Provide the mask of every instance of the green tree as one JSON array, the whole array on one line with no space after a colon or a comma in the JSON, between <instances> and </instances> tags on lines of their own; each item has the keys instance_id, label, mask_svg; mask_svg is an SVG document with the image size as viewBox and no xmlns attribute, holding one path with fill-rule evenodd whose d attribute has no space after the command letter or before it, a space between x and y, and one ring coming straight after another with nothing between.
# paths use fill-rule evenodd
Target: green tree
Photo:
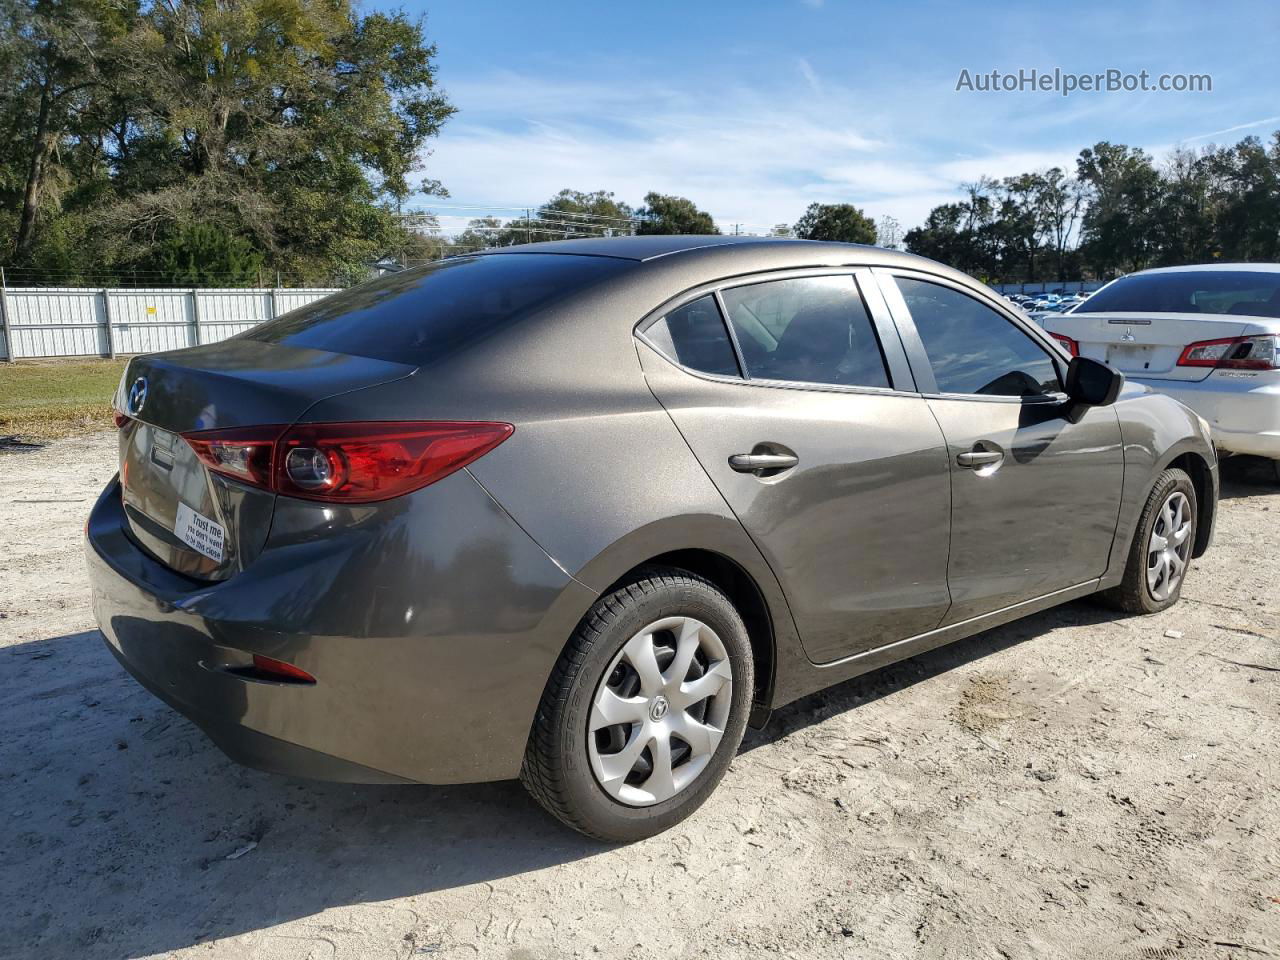
<instances>
[{"instance_id":1,"label":"green tree","mask_svg":"<svg viewBox=\"0 0 1280 960\"><path fill-rule=\"evenodd\" d=\"M691 235L720 234L710 214L698 209L692 201L683 197L650 192L644 197L644 205L636 213L643 221L636 231L640 234Z\"/></svg>"},{"instance_id":2,"label":"green tree","mask_svg":"<svg viewBox=\"0 0 1280 960\"><path fill-rule=\"evenodd\" d=\"M5 192L7 220L24 262L35 264L65 257L68 242L80 246L80 260L96 271L166 262L162 250L200 223L242 238L293 281L315 282L363 269L365 262L412 242L396 211L415 191L440 192L438 181L411 182L429 143L454 110L436 86L433 46L425 41L422 23L398 13L357 14L350 0L142 0L137 7L100 0L2 0L8 19L30 25L19 36L29 53L10 57L20 44L8 30L0 44L0 77L13 73L13 62L39 62L54 37L57 50L74 50L33 74L12 114L26 118L24 130L40 129L40 90L51 90L50 117L63 117L53 106L76 100L66 122L47 122L48 156L71 158L58 204L38 202L52 193L47 172L37 187L36 215L12 215L16 205ZM45 141L35 136L24 139L35 170ZM112 15L94 12L99 1Z\"/></svg>"},{"instance_id":3,"label":"green tree","mask_svg":"<svg viewBox=\"0 0 1280 960\"><path fill-rule=\"evenodd\" d=\"M875 244L876 228L874 221L859 208L849 204L824 204L814 203L809 206L794 228L795 235L801 239L833 241L866 244Z\"/></svg>"},{"instance_id":4,"label":"green tree","mask_svg":"<svg viewBox=\"0 0 1280 960\"><path fill-rule=\"evenodd\" d=\"M228 286L249 285L262 281L263 255L246 238L214 225L197 223L179 227L161 239L156 248L153 262L147 265L165 274L169 282L200 286Z\"/></svg>"},{"instance_id":5,"label":"green tree","mask_svg":"<svg viewBox=\"0 0 1280 960\"><path fill-rule=\"evenodd\" d=\"M1082 244L1087 259L1103 274L1116 270L1139 270L1157 258L1158 213L1162 197L1162 181L1149 155L1143 150L1104 141L1082 150L1077 160L1077 177L1088 190L1089 205L1082 222Z\"/></svg>"},{"instance_id":6,"label":"green tree","mask_svg":"<svg viewBox=\"0 0 1280 960\"><path fill-rule=\"evenodd\" d=\"M564 189L528 215L508 220L500 231L491 231L487 246L501 246L586 237L623 235L631 233L635 225L635 213L629 205L617 199L612 192L600 190L590 192Z\"/></svg>"},{"instance_id":7,"label":"green tree","mask_svg":"<svg viewBox=\"0 0 1280 960\"><path fill-rule=\"evenodd\" d=\"M0 194L11 242L10 250L19 260L27 256L34 245L41 215L56 214L75 181L75 169L85 151L73 149L86 134L91 137L101 118L100 110L109 78L103 63L127 25L119 9L98 0L0 0L0 84L6 93L0 101Z\"/></svg>"}]
</instances>

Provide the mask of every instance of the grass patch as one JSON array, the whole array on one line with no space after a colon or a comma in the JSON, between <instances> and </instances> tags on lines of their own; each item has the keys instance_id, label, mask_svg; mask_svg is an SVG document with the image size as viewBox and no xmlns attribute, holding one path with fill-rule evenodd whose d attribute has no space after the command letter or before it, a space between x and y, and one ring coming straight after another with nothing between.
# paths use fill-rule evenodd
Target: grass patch
<instances>
[{"instance_id":1,"label":"grass patch","mask_svg":"<svg viewBox=\"0 0 1280 960\"><path fill-rule=\"evenodd\" d=\"M23 440L45 441L71 435L109 429L112 425L111 400L127 361L122 360L63 361L0 363L0 436L16 436Z\"/></svg>"}]
</instances>

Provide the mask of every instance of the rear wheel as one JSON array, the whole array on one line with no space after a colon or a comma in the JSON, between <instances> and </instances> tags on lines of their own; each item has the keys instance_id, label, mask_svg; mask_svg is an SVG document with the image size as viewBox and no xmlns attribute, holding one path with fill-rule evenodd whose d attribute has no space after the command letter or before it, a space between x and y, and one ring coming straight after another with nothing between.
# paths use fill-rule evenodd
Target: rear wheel
<instances>
[{"instance_id":1,"label":"rear wheel","mask_svg":"<svg viewBox=\"0 0 1280 960\"><path fill-rule=\"evenodd\" d=\"M530 735L521 778L534 797L559 820L589 836L612 841L633 841L657 834L686 818L704 802L721 779L741 741L750 705L753 677L750 647L743 621L729 600L710 582L685 570L646 567L598 600L573 635L548 682Z\"/></svg>"},{"instance_id":2,"label":"rear wheel","mask_svg":"<svg viewBox=\"0 0 1280 960\"><path fill-rule=\"evenodd\" d=\"M1122 583L1103 594L1104 599L1124 611L1142 614L1159 612L1177 602L1191 560L1198 515L1196 493L1191 479L1184 471L1175 468L1163 471L1154 485L1141 515L1131 548Z\"/></svg>"}]
</instances>

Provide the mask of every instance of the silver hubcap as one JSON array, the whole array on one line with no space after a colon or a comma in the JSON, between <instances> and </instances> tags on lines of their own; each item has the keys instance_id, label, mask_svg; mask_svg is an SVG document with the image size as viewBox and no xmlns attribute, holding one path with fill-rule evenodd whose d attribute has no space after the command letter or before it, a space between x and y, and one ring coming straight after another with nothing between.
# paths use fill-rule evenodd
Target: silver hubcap
<instances>
[{"instance_id":1,"label":"silver hubcap","mask_svg":"<svg viewBox=\"0 0 1280 960\"><path fill-rule=\"evenodd\" d=\"M1188 560L1191 546L1190 536L1192 523L1190 504L1186 495L1180 492L1174 492L1165 500L1160 509L1148 543L1147 556L1147 583L1152 597L1157 601L1164 601L1176 590L1183 577Z\"/></svg>"},{"instance_id":2,"label":"silver hubcap","mask_svg":"<svg viewBox=\"0 0 1280 960\"><path fill-rule=\"evenodd\" d=\"M730 711L733 679L725 644L709 626L695 619L676 616L653 622L634 635L615 656L594 695L587 733L590 764L597 781L612 798L631 806L647 806L669 799L693 783L710 762L723 735Z\"/></svg>"}]
</instances>

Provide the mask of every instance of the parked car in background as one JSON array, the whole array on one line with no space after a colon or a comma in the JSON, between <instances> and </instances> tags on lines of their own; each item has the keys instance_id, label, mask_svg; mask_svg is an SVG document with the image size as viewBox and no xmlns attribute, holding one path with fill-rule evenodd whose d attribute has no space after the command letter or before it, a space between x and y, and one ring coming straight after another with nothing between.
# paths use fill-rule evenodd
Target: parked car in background
<instances>
[{"instance_id":1,"label":"parked car in background","mask_svg":"<svg viewBox=\"0 0 1280 960\"><path fill-rule=\"evenodd\" d=\"M269 770L344 781L455 783L521 777L536 800L568 826L605 840L637 840L677 824L708 798L736 753L746 726L802 695L1050 606L1097 592L1126 612L1153 613L1177 602L1191 559L1209 548L1217 503L1218 467L1204 423L1182 404L1131 385L1103 362L1068 355L1050 336L975 280L923 258L860 246L760 238L647 236L509 246L387 275L213 344L130 360L116 398L120 467L93 509L86 531L95 614L113 654L145 687L193 719L234 759Z\"/></svg>"},{"instance_id":2,"label":"parked car in background","mask_svg":"<svg viewBox=\"0 0 1280 960\"><path fill-rule=\"evenodd\" d=\"M1269 458L1280 481L1280 264L1214 264L1146 270L1114 280L1067 314L1049 320L1046 327L1075 354L1101 360L1124 372L1127 377L1182 401L1210 422L1215 444L1224 453L1250 454Z\"/></svg>"}]
</instances>

